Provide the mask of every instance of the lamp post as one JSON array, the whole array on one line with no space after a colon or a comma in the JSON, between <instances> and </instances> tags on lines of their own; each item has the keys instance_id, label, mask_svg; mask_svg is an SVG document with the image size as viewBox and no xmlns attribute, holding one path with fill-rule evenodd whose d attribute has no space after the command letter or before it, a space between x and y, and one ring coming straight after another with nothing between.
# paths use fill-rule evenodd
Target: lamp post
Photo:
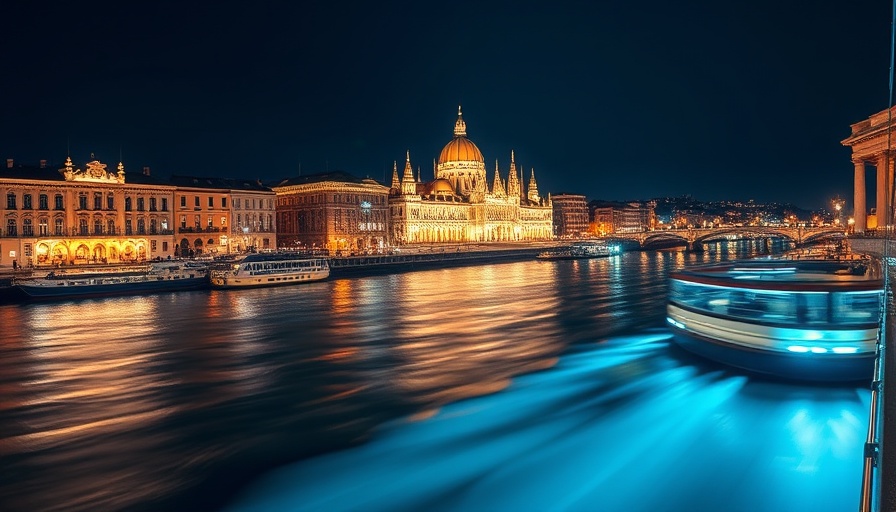
<instances>
[{"instance_id":1,"label":"lamp post","mask_svg":"<svg viewBox=\"0 0 896 512\"><path fill-rule=\"evenodd\" d=\"M842 221L841 216L843 207L846 202L838 197L832 200L832 204L835 211L835 225L840 226L842 225Z\"/></svg>"}]
</instances>

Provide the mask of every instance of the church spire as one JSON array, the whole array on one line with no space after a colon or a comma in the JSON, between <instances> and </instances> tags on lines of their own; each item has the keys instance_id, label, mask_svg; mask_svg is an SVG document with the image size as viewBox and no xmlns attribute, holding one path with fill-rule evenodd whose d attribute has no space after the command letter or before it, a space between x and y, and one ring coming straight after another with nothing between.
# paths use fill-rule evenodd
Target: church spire
<instances>
[{"instance_id":1,"label":"church spire","mask_svg":"<svg viewBox=\"0 0 896 512\"><path fill-rule=\"evenodd\" d=\"M402 193L408 195L412 195L416 193L416 184L411 164L408 150L406 154L406 162L402 179Z\"/></svg>"},{"instance_id":2,"label":"church spire","mask_svg":"<svg viewBox=\"0 0 896 512\"><path fill-rule=\"evenodd\" d=\"M454 133L455 137L466 137L466 125L462 117L462 112L460 104L458 107L458 116L457 120L455 124Z\"/></svg>"},{"instance_id":3,"label":"church spire","mask_svg":"<svg viewBox=\"0 0 896 512\"><path fill-rule=\"evenodd\" d=\"M492 194L498 197L506 197L506 190L504 189L504 185L500 177L498 161L496 158L496 161L494 179L492 187Z\"/></svg>"},{"instance_id":4,"label":"church spire","mask_svg":"<svg viewBox=\"0 0 896 512\"><path fill-rule=\"evenodd\" d=\"M397 170L397 161L393 161L393 168L392 181L391 188L397 191L401 189L399 178Z\"/></svg>"},{"instance_id":5,"label":"church spire","mask_svg":"<svg viewBox=\"0 0 896 512\"><path fill-rule=\"evenodd\" d=\"M507 195L511 197L520 197L520 184L517 178L517 173L514 150L511 150L511 160L507 184Z\"/></svg>"},{"instance_id":6,"label":"church spire","mask_svg":"<svg viewBox=\"0 0 896 512\"><path fill-rule=\"evenodd\" d=\"M531 174L528 186L528 200L538 203L540 199L538 193L538 191L533 167L531 170Z\"/></svg>"}]
</instances>

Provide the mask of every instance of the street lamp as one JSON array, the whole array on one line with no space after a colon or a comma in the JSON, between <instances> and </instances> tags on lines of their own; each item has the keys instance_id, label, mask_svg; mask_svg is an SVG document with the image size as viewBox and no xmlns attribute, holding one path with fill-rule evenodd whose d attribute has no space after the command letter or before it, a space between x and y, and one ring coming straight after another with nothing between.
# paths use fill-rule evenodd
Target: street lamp
<instances>
[{"instance_id":1,"label":"street lamp","mask_svg":"<svg viewBox=\"0 0 896 512\"><path fill-rule=\"evenodd\" d=\"M845 200L839 198L839 196L832 200L832 204L835 211L835 225L842 225L841 214L843 207L845 204Z\"/></svg>"}]
</instances>

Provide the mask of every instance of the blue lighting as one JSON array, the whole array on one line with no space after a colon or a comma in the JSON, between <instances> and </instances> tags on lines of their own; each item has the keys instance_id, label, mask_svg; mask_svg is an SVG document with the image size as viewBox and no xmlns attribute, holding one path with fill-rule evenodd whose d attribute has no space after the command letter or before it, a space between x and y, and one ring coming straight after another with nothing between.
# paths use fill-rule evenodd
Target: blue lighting
<instances>
[{"instance_id":1,"label":"blue lighting","mask_svg":"<svg viewBox=\"0 0 896 512\"><path fill-rule=\"evenodd\" d=\"M844 346L828 347L818 346L791 345L787 347L788 352L803 353L824 354L828 353L837 354L854 354L858 353L858 347Z\"/></svg>"},{"instance_id":2,"label":"blue lighting","mask_svg":"<svg viewBox=\"0 0 896 512\"><path fill-rule=\"evenodd\" d=\"M685 324L681 323L670 317L667 317L667 322L672 325L680 329L684 329L686 328Z\"/></svg>"}]
</instances>

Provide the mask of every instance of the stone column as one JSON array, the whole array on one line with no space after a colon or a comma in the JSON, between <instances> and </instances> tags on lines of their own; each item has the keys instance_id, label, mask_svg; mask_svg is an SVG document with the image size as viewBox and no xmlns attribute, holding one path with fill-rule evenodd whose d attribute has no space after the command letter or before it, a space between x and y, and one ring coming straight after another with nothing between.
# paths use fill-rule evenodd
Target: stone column
<instances>
[{"instance_id":1,"label":"stone column","mask_svg":"<svg viewBox=\"0 0 896 512\"><path fill-rule=\"evenodd\" d=\"M854 221L855 219L854 230L857 233L864 233L866 226L866 197L865 174L865 165L864 161L858 160L853 161L855 169L854 178Z\"/></svg>"},{"instance_id":2,"label":"stone column","mask_svg":"<svg viewBox=\"0 0 896 512\"><path fill-rule=\"evenodd\" d=\"M888 178L889 174L888 167L888 156L885 151L877 156L876 167L877 186L876 199L877 223L879 229L885 229L889 218L889 209L888 205L889 201L889 189Z\"/></svg>"}]
</instances>

